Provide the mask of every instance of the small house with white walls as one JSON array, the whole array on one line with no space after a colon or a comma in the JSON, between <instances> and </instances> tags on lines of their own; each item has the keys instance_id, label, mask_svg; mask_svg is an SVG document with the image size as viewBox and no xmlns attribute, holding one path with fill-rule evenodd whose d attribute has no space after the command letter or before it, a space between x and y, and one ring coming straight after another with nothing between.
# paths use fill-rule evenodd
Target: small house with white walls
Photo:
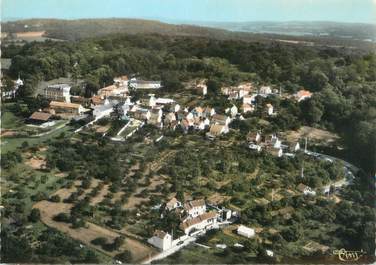
<instances>
[{"instance_id":1,"label":"small house with white walls","mask_svg":"<svg viewBox=\"0 0 376 265\"><path fill-rule=\"evenodd\" d=\"M249 143L249 148L252 150L259 152L261 152L262 148L260 145L255 144L251 143L250 145Z\"/></svg>"},{"instance_id":2,"label":"small house with white walls","mask_svg":"<svg viewBox=\"0 0 376 265\"><path fill-rule=\"evenodd\" d=\"M152 108L156 106L157 102L156 104L156 99L154 94L150 94L149 97L150 95L149 101L149 105L148 103L149 107L150 107Z\"/></svg>"},{"instance_id":3,"label":"small house with white walls","mask_svg":"<svg viewBox=\"0 0 376 265\"><path fill-rule=\"evenodd\" d=\"M197 92L197 94L204 96L207 95L208 90L207 89L207 85L206 85L204 80L202 80L197 82L195 88L194 86L194 90L198 91Z\"/></svg>"},{"instance_id":4,"label":"small house with white walls","mask_svg":"<svg viewBox=\"0 0 376 265\"><path fill-rule=\"evenodd\" d=\"M271 148L268 150L270 154L274 156L279 158L283 156L283 149L281 148Z\"/></svg>"},{"instance_id":5,"label":"small house with white walls","mask_svg":"<svg viewBox=\"0 0 376 265\"><path fill-rule=\"evenodd\" d=\"M260 87L258 95L265 96L267 96L272 94L272 90L270 86L264 86Z\"/></svg>"},{"instance_id":6,"label":"small house with white walls","mask_svg":"<svg viewBox=\"0 0 376 265\"><path fill-rule=\"evenodd\" d=\"M213 115L211 120L212 124L215 124L226 125L226 126L230 124L231 120L231 118L225 115L215 114Z\"/></svg>"},{"instance_id":7,"label":"small house with white walls","mask_svg":"<svg viewBox=\"0 0 376 265\"><path fill-rule=\"evenodd\" d=\"M279 139L276 135L272 135L271 140L271 144L273 148L281 148L281 144L282 144L281 140L279 140Z\"/></svg>"},{"instance_id":8,"label":"small house with white walls","mask_svg":"<svg viewBox=\"0 0 376 265\"><path fill-rule=\"evenodd\" d=\"M227 125L217 124L212 124L210 127L210 128L209 132L206 133L206 137L211 140L212 140L219 136L223 134L225 134L229 132L229 129Z\"/></svg>"},{"instance_id":9,"label":"small house with white walls","mask_svg":"<svg viewBox=\"0 0 376 265\"><path fill-rule=\"evenodd\" d=\"M266 105L267 111L267 113L269 116L274 115L274 109L273 105L269 103L269 104Z\"/></svg>"},{"instance_id":10,"label":"small house with white walls","mask_svg":"<svg viewBox=\"0 0 376 265\"><path fill-rule=\"evenodd\" d=\"M214 212L208 212L196 216L196 217L187 220L181 223L179 227L183 232L187 235L193 232L200 231L204 231L216 228L218 227L217 223L218 213Z\"/></svg>"},{"instance_id":11,"label":"small house with white walls","mask_svg":"<svg viewBox=\"0 0 376 265\"><path fill-rule=\"evenodd\" d=\"M178 201L174 196L171 200L166 203L166 209L170 211L180 207L182 206L182 203L179 201Z\"/></svg>"},{"instance_id":12,"label":"small house with white walls","mask_svg":"<svg viewBox=\"0 0 376 265\"><path fill-rule=\"evenodd\" d=\"M231 117L235 117L238 113L238 109L234 104L230 109L230 111Z\"/></svg>"},{"instance_id":13,"label":"small house with white walls","mask_svg":"<svg viewBox=\"0 0 376 265\"><path fill-rule=\"evenodd\" d=\"M206 212L206 205L204 200L202 199L197 199L199 200L195 200L184 203L184 209L187 213L189 217L193 218Z\"/></svg>"},{"instance_id":14,"label":"small house with white walls","mask_svg":"<svg viewBox=\"0 0 376 265\"><path fill-rule=\"evenodd\" d=\"M158 105L163 106L169 104L173 104L175 101L173 99L167 98L157 98L155 102L157 106Z\"/></svg>"},{"instance_id":15,"label":"small house with white walls","mask_svg":"<svg viewBox=\"0 0 376 265\"><path fill-rule=\"evenodd\" d=\"M151 238L148 239L148 243L163 251L170 249L172 246L172 237L170 234L160 230L156 230Z\"/></svg>"},{"instance_id":16,"label":"small house with white walls","mask_svg":"<svg viewBox=\"0 0 376 265\"><path fill-rule=\"evenodd\" d=\"M253 112L255 109L254 105L248 104L249 103L245 103L242 105L243 113Z\"/></svg>"},{"instance_id":17,"label":"small house with white walls","mask_svg":"<svg viewBox=\"0 0 376 265\"><path fill-rule=\"evenodd\" d=\"M295 142L297 143L292 143L290 146L290 151L295 152L299 151L300 150L300 146L299 142Z\"/></svg>"},{"instance_id":18,"label":"small house with white walls","mask_svg":"<svg viewBox=\"0 0 376 265\"><path fill-rule=\"evenodd\" d=\"M248 95L246 96L244 96L243 99L243 104L248 104L252 105L255 101L255 95L250 96Z\"/></svg>"},{"instance_id":19,"label":"small house with white walls","mask_svg":"<svg viewBox=\"0 0 376 265\"><path fill-rule=\"evenodd\" d=\"M307 195L311 196L315 196L316 194L317 193L313 190L312 189L312 188L301 183L297 186L297 189L303 193L303 194L307 196Z\"/></svg>"},{"instance_id":20,"label":"small house with white walls","mask_svg":"<svg viewBox=\"0 0 376 265\"><path fill-rule=\"evenodd\" d=\"M203 113L204 117L209 118L214 115L216 114L216 112L214 108L206 107L205 106L204 111Z\"/></svg>"},{"instance_id":21,"label":"small house with white walls","mask_svg":"<svg viewBox=\"0 0 376 265\"><path fill-rule=\"evenodd\" d=\"M159 89L163 86L161 86L161 81L152 81L138 80L133 78L128 82L129 88L136 90L140 89L141 90L148 90Z\"/></svg>"},{"instance_id":22,"label":"small house with white walls","mask_svg":"<svg viewBox=\"0 0 376 265\"><path fill-rule=\"evenodd\" d=\"M312 93L310 91L302 89L303 90L299 90L296 94L294 94L295 99L299 102L303 101L304 100L308 99L312 97Z\"/></svg>"},{"instance_id":23,"label":"small house with white walls","mask_svg":"<svg viewBox=\"0 0 376 265\"><path fill-rule=\"evenodd\" d=\"M240 225L237 229L237 234L247 238L251 238L255 236L255 230L251 228L249 228L243 225Z\"/></svg>"},{"instance_id":24,"label":"small house with white walls","mask_svg":"<svg viewBox=\"0 0 376 265\"><path fill-rule=\"evenodd\" d=\"M98 105L94 106L93 111L93 115L95 119L99 119L103 117L109 116L114 110L113 108L113 104L112 104L107 100L106 99L103 105Z\"/></svg>"}]
</instances>

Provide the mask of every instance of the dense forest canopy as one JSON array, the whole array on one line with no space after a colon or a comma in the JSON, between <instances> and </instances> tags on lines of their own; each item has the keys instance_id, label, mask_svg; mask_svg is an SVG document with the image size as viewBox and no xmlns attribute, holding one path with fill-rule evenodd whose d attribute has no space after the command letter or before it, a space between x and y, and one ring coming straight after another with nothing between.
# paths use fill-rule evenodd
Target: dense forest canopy
<instances>
[{"instance_id":1,"label":"dense forest canopy","mask_svg":"<svg viewBox=\"0 0 376 265\"><path fill-rule=\"evenodd\" d=\"M376 54L359 52L355 50L284 45L275 42L267 43L248 42L233 40L218 40L200 37L164 36L153 34L137 34L135 35L112 35L105 37L87 39L75 42L60 42L46 41L42 43L28 43L21 47L12 45L3 48L3 57L13 58L9 75L15 79L20 73L26 81L22 92L24 96L33 95L36 84L42 80L49 80L69 75L74 79L84 79L86 84L85 96L93 94L104 84L111 84L114 76L118 75L140 73L144 78L160 79L166 84L171 84L166 88L172 91L183 88L179 83L195 78L207 78L221 85L232 84L245 80L254 81L257 85L272 84L292 93L303 87L315 92L314 96L300 105L301 111L300 118L308 125L319 126L336 132L343 136L350 160L361 166L369 175L375 171L376 135Z\"/></svg>"}]
</instances>

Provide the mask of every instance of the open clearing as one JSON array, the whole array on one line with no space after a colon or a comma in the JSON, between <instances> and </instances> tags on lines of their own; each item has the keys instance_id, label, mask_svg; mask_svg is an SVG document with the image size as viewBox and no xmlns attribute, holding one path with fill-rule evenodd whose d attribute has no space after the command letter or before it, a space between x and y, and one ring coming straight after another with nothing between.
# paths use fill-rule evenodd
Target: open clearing
<instances>
[{"instance_id":1,"label":"open clearing","mask_svg":"<svg viewBox=\"0 0 376 265\"><path fill-rule=\"evenodd\" d=\"M86 221L87 227L73 229L69 223L57 222L52 219L55 215L61 212L69 213L72 206L71 204L63 203L54 203L46 201L41 201L32 206L40 210L42 222L49 226L57 229L62 232L67 234L74 239L78 240L89 246L109 255L113 257L125 250L129 250L132 254L133 262L139 262L151 255L155 254L157 252L150 247L136 240L130 238L126 238L125 243L121 246L119 250L110 252L104 250L100 247L92 244L91 241L98 237L103 237L107 239L107 242L113 242L114 239L120 236L120 234L114 231Z\"/></svg>"},{"instance_id":2,"label":"open clearing","mask_svg":"<svg viewBox=\"0 0 376 265\"><path fill-rule=\"evenodd\" d=\"M46 166L46 160L43 158L37 157L33 157L25 161L25 164L29 166L33 169L44 169Z\"/></svg>"},{"instance_id":3,"label":"open clearing","mask_svg":"<svg viewBox=\"0 0 376 265\"><path fill-rule=\"evenodd\" d=\"M287 131L282 135L286 138L287 142L297 142L299 139L308 138L308 140L321 141L328 143L331 143L339 139L339 136L335 134L328 131L306 126L302 126L298 131Z\"/></svg>"}]
</instances>

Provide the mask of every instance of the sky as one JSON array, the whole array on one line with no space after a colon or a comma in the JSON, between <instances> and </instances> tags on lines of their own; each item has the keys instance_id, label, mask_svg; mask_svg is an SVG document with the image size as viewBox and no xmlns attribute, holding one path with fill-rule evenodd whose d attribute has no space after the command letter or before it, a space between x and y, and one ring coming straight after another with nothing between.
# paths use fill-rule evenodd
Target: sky
<instances>
[{"instance_id":1,"label":"sky","mask_svg":"<svg viewBox=\"0 0 376 265\"><path fill-rule=\"evenodd\" d=\"M68 19L91 18L108 18L113 17L155 19L169 22L180 21L225 22L268 21L326 21L349 22L376 23L376 0L1 0L1 10L2 20L33 18L55 18Z\"/></svg>"}]
</instances>

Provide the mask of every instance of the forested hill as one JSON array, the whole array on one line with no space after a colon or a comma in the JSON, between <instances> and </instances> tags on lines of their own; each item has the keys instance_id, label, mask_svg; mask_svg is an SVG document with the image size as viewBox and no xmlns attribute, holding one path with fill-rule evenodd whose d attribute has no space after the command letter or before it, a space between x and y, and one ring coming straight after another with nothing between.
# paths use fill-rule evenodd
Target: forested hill
<instances>
[{"instance_id":1,"label":"forested hill","mask_svg":"<svg viewBox=\"0 0 376 265\"><path fill-rule=\"evenodd\" d=\"M48 19L38 19L22 20L4 23L2 24L3 32L10 32L12 33L26 31L46 31L47 36L52 38L68 40L74 40L117 33L127 33L131 34L142 33L155 33L173 35L190 35L219 37L221 38L231 34L231 33L225 30L195 26L185 25L174 25L152 20L132 19L120 19L110 18L108 19L90 19L70 20ZM27 30L25 30L25 25L27 25Z\"/></svg>"},{"instance_id":2,"label":"forested hill","mask_svg":"<svg viewBox=\"0 0 376 265\"><path fill-rule=\"evenodd\" d=\"M122 33L132 34L147 33L155 33L163 35L178 36L197 36L223 40L231 39L236 40L264 42L270 42L270 40L281 41L285 43L304 45L313 45L339 47L354 47L369 50L376 50L376 44L374 43L350 39L336 38L328 36L293 36L286 35L253 33L232 31L210 27L189 25L175 25L152 20L115 18L109 18L105 19L89 19L71 20L49 19L35 19L12 21L6 22L1 24L3 32L12 33L30 31L46 31L45 36L55 39L70 40L76 40L113 34Z\"/></svg>"}]
</instances>

